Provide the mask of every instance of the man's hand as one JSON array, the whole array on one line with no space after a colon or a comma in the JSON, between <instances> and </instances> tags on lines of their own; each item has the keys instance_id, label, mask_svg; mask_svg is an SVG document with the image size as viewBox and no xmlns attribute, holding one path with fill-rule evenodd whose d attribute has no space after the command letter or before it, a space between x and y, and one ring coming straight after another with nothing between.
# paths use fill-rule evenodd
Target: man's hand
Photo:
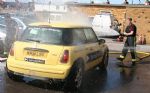
<instances>
[{"instance_id":1,"label":"man's hand","mask_svg":"<svg viewBox=\"0 0 150 93\"><path fill-rule=\"evenodd\" d=\"M120 36L125 36L124 33L120 33Z\"/></svg>"},{"instance_id":2,"label":"man's hand","mask_svg":"<svg viewBox=\"0 0 150 93\"><path fill-rule=\"evenodd\" d=\"M123 34L126 36L128 36L128 33L124 32Z\"/></svg>"},{"instance_id":3,"label":"man's hand","mask_svg":"<svg viewBox=\"0 0 150 93\"><path fill-rule=\"evenodd\" d=\"M126 36L129 36L133 34L133 31L132 31L129 33L124 32L123 34Z\"/></svg>"}]
</instances>

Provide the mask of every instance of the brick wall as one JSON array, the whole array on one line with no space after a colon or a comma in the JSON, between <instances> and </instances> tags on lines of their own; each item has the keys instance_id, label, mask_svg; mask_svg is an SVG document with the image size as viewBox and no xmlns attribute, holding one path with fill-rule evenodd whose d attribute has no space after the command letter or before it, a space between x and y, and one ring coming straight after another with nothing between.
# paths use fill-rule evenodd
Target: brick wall
<instances>
[{"instance_id":1,"label":"brick wall","mask_svg":"<svg viewBox=\"0 0 150 93\"><path fill-rule=\"evenodd\" d=\"M82 4L78 5L78 4L76 5L71 5L71 9L72 8L88 15L89 16L93 16L99 13L100 10L107 10L111 11L118 20L118 21L123 24L122 25L121 27L122 31L123 31L126 25L126 18L131 17L133 18L133 22L137 27L137 34L139 35L143 34L141 35L146 35L147 44L148 42L150 45L150 6L146 6L140 5L142 6L137 5L133 6L127 5L128 6L124 5L103 5L87 4Z\"/></svg>"},{"instance_id":2,"label":"brick wall","mask_svg":"<svg viewBox=\"0 0 150 93\"><path fill-rule=\"evenodd\" d=\"M150 45L150 8L145 8L141 7L143 8L135 7L127 7L127 17L132 17L133 19L134 24L137 26L138 35L142 35L142 36L146 35L147 44L148 42Z\"/></svg>"},{"instance_id":3,"label":"brick wall","mask_svg":"<svg viewBox=\"0 0 150 93\"><path fill-rule=\"evenodd\" d=\"M106 10L111 11L114 15L116 19L118 19L119 22L123 24L125 20L124 16L125 18L126 7L124 6L107 6L93 5L81 5L77 6L72 6L72 7L75 11L79 11L86 14L86 15L90 16L94 16L100 12L102 10ZM122 25L121 28L123 31L123 26L125 25Z\"/></svg>"}]
</instances>

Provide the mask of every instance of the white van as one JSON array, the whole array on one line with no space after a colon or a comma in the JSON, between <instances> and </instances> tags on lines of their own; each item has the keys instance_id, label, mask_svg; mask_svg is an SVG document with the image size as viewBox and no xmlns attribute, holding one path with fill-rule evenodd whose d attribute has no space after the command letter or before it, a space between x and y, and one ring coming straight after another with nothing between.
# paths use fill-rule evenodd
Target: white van
<instances>
[{"instance_id":1,"label":"white van","mask_svg":"<svg viewBox=\"0 0 150 93\"><path fill-rule=\"evenodd\" d=\"M100 12L100 14L95 15L93 19L92 24L93 29L96 33L98 37L110 37L119 36L120 35L119 32L120 28L119 30L119 23L118 22L111 13L112 12Z\"/></svg>"}]
</instances>

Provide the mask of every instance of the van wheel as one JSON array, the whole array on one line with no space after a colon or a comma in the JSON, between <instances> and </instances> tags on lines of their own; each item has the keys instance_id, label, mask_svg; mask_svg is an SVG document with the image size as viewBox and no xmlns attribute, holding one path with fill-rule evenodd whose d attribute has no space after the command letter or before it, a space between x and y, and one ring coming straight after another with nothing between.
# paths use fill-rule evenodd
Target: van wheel
<instances>
[{"instance_id":1,"label":"van wheel","mask_svg":"<svg viewBox=\"0 0 150 93\"><path fill-rule=\"evenodd\" d=\"M106 51L103 57L102 62L100 65L100 68L104 70L106 70L107 69L109 56L108 51Z\"/></svg>"},{"instance_id":2,"label":"van wheel","mask_svg":"<svg viewBox=\"0 0 150 93\"><path fill-rule=\"evenodd\" d=\"M23 81L23 76L13 74L13 73L7 71L7 76L11 79L15 81L19 81L19 82Z\"/></svg>"},{"instance_id":3,"label":"van wheel","mask_svg":"<svg viewBox=\"0 0 150 93\"><path fill-rule=\"evenodd\" d=\"M84 69L83 68L83 64L81 63L79 63L75 65L71 71L66 81L65 87L68 89L75 90L80 90L82 86L83 76Z\"/></svg>"}]
</instances>

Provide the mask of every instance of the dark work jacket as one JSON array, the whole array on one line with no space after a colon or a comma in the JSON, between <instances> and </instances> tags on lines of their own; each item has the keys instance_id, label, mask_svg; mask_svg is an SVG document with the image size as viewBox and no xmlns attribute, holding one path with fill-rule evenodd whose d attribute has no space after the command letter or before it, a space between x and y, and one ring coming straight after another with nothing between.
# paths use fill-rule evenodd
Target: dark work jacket
<instances>
[{"instance_id":1,"label":"dark work jacket","mask_svg":"<svg viewBox=\"0 0 150 93\"><path fill-rule=\"evenodd\" d=\"M129 36L126 37L136 37L137 28L136 27L134 24L130 24L132 25L128 25L125 30L126 33L131 33L129 32L133 31L133 34Z\"/></svg>"}]
</instances>

